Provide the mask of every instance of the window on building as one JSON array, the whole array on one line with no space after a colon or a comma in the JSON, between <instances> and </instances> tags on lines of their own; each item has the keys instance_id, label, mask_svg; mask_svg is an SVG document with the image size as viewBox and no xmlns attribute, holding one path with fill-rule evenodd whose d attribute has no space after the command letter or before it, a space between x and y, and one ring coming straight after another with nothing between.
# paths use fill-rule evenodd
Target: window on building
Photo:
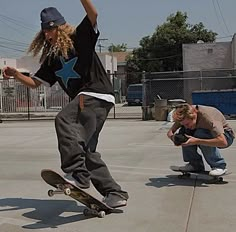
<instances>
[{"instance_id":1,"label":"window on building","mask_svg":"<svg viewBox=\"0 0 236 232\"><path fill-rule=\"evenodd\" d=\"M213 49L211 48L208 49L208 54L212 54L213 53Z\"/></svg>"}]
</instances>

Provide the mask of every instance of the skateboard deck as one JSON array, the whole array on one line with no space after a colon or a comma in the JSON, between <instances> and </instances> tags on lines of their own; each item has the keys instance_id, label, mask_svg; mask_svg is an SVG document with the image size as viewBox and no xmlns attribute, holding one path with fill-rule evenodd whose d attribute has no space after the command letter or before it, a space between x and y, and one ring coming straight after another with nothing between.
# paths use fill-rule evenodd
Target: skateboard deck
<instances>
[{"instance_id":1,"label":"skateboard deck","mask_svg":"<svg viewBox=\"0 0 236 232\"><path fill-rule=\"evenodd\" d=\"M217 176L213 176L209 175L209 173L210 171L192 172L180 170L178 166L170 166L170 169L173 171L183 173L177 176L179 177L177 178L184 179L190 178L194 176L197 179L205 180L209 183L223 183L224 181L223 176L231 174L231 172L227 172L221 175Z\"/></svg>"},{"instance_id":2,"label":"skateboard deck","mask_svg":"<svg viewBox=\"0 0 236 232\"><path fill-rule=\"evenodd\" d=\"M102 218L107 214L112 213L120 213L124 212L120 209L118 209L112 208L80 188L70 183L61 176L61 175L54 171L49 169L43 169L41 172L41 176L45 182L55 188L55 190L51 190L53 189L48 190L48 196L51 197L55 195L56 194L64 194L71 197L72 198L81 203L87 207L82 213L86 216L96 216Z\"/></svg>"}]
</instances>

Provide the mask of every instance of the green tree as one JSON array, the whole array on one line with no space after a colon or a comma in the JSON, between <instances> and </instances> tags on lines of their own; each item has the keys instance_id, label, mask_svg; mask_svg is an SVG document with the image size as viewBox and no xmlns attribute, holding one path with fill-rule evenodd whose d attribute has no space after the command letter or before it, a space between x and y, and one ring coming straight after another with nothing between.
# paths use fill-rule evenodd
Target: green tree
<instances>
[{"instance_id":1,"label":"green tree","mask_svg":"<svg viewBox=\"0 0 236 232\"><path fill-rule=\"evenodd\" d=\"M127 51L127 44L121 43L123 44L114 45L113 43L112 45L108 47L108 51L111 52L123 52Z\"/></svg>"},{"instance_id":2,"label":"green tree","mask_svg":"<svg viewBox=\"0 0 236 232\"><path fill-rule=\"evenodd\" d=\"M166 71L179 71L183 70L182 57L182 44L197 43L200 39L204 42L214 42L217 35L217 33L207 30L204 26L202 22L195 25L190 25L187 21L187 13L183 13L179 11L174 15L172 14L167 18L166 22L156 28L154 33L150 36L143 37L140 41L140 48L134 49L132 54L127 60L128 71L143 71L143 70L151 72Z\"/></svg>"}]
</instances>

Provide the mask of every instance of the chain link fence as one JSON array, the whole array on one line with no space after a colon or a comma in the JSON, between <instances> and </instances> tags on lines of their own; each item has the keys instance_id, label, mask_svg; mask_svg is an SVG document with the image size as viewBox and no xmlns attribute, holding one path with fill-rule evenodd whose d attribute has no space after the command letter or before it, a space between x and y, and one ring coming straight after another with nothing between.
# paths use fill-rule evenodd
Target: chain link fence
<instances>
[{"instance_id":1,"label":"chain link fence","mask_svg":"<svg viewBox=\"0 0 236 232\"><path fill-rule=\"evenodd\" d=\"M223 104L230 104L232 108L236 108L236 97L232 97L236 90L236 76L235 69L231 69L227 70L204 70L200 71L178 72L169 72L147 73L143 72L142 76L143 90L143 119L145 120L151 119L153 116L152 107L159 102L161 102L157 100L165 99L167 103L165 107L169 111L173 105L168 105L168 102L172 103L175 98L177 103L178 101L177 99L185 101L189 103L210 105L220 109L223 112L222 107L219 107L220 102ZM199 97L202 95L206 95L207 94L208 101L203 97ZM193 95L195 96L194 101L193 100ZM232 114L236 113L236 112L232 111Z\"/></svg>"},{"instance_id":2,"label":"chain link fence","mask_svg":"<svg viewBox=\"0 0 236 232\"><path fill-rule=\"evenodd\" d=\"M133 73L122 73L108 74L114 88L116 104L111 111L108 118L133 118L146 120L155 119L156 110L163 107L169 111L171 107L169 103L173 103L174 99L182 99L190 103L205 104L211 105L217 107L219 102L223 104L229 104L228 108L232 107L236 109L236 96L233 95L236 90L236 69L223 70L207 70L183 72L163 72L149 73L145 72ZM21 117L30 119L36 117L53 117L69 102L69 98L57 83L51 88L41 86L36 89L30 89L14 79L8 80L0 80L0 118ZM142 105L132 106L128 106L126 100L128 83L131 84L139 83L143 83ZM225 90L228 94L226 97ZM219 97L219 92L222 95ZM218 102L213 102L217 100Z\"/></svg>"},{"instance_id":3,"label":"chain link fence","mask_svg":"<svg viewBox=\"0 0 236 232\"><path fill-rule=\"evenodd\" d=\"M55 116L55 113L59 112L69 101L69 98L64 92L59 85L60 84L55 84L52 88L48 88L42 85L36 89L30 89L14 79L7 80L0 80L0 110L2 117L9 118L15 117L19 117L23 118L26 117L29 119L32 117L51 116ZM42 114L46 112L48 114Z\"/></svg>"}]
</instances>

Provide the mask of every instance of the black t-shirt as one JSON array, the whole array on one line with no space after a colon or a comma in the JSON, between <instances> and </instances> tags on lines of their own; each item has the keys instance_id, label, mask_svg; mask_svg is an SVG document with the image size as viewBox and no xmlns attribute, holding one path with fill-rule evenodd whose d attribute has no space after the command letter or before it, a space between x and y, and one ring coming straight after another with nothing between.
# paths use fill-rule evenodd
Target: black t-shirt
<instances>
[{"instance_id":1,"label":"black t-shirt","mask_svg":"<svg viewBox=\"0 0 236 232\"><path fill-rule=\"evenodd\" d=\"M86 16L80 24L78 25L72 38L74 45L74 49L69 52L69 58L67 59L60 57L55 57L51 56L49 61L49 57L47 57L35 75L38 79L48 83L51 86L55 84L58 81L61 86L68 95L73 99L79 92L83 91L104 94L113 94L113 88L104 68L98 56L95 51L95 47L99 34L99 32L96 33L90 21L87 16Z\"/></svg>"}]
</instances>

